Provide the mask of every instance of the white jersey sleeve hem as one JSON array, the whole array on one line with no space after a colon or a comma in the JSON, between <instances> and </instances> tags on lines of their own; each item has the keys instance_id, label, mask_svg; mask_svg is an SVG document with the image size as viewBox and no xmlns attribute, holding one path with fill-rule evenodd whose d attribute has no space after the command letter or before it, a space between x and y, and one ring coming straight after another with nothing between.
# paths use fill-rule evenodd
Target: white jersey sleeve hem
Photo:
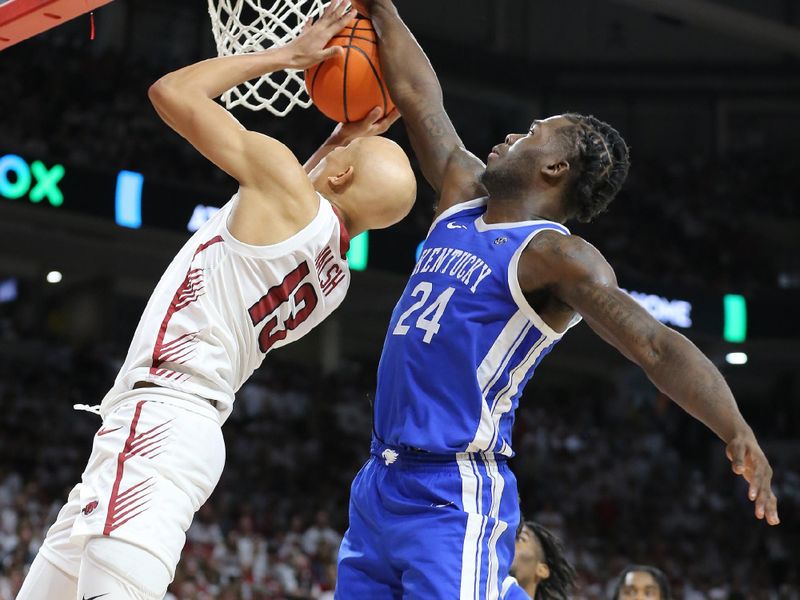
<instances>
[{"instance_id":1,"label":"white jersey sleeve hem","mask_svg":"<svg viewBox=\"0 0 800 600\"><path fill-rule=\"evenodd\" d=\"M533 238L542 231L556 231L561 234L565 235L562 229L554 226L540 228L532 232L519 247L514 254L509 264L508 271L508 282L511 293L514 300L520 310L544 335L553 340L557 340L561 338L567 330L561 332L557 332L547 325L537 312L530 306L523 292L519 283L518 272L518 264L521 256ZM567 329L575 324L571 323Z\"/></svg>"}]
</instances>

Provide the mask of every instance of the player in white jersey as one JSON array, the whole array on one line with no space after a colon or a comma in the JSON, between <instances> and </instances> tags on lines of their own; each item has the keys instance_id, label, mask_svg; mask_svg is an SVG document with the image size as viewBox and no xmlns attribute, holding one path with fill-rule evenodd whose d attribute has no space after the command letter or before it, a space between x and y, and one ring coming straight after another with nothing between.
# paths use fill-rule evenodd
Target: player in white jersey
<instances>
[{"instance_id":1,"label":"player in white jersey","mask_svg":"<svg viewBox=\"0 0 800 600\"><path fill-rule=\"evenodd\" d=\"M376 113L366 122L343 129L312 157L308 174L287 147L276 140L245 129L212 99L239 83L282 68L304 69L342 50L323 48L354 14L338 0L334 0L317 23L289 45L253 54L211 59L171 73L152 86L149 94L160 116L210 160L240 182L239 192L189 240L162 276L142 316L123 367L99 409L103 420L80 484L73 489L34 562L18 600L162 599L175 570L194 512L207 500L222 473L225 451L220 427L231 411L234 395L270 350L298 339L329 315L343 301L350 277L345 255L349 238L365 230L389 226L408 214L417 188L407 157L397 145L381 137L363 137L341 147L353 133L379 133L394 120L393 114L380 122Z\"/></svg>"}]
</instances>

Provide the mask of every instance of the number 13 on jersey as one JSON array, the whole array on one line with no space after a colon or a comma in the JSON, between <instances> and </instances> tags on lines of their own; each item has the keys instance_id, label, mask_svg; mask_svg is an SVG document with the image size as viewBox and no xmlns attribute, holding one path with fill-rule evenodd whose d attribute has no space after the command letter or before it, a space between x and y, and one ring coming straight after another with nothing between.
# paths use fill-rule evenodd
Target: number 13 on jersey
<instances>
[{"instance_id":1,"label":"number 13 on jersey","mask_svg":"<svg viewBox=\"0 0 800 600\"><path fill-rule=\"evenodd\" d=\"M455 289L450 286L444 291L428 306L422 311L416 321L415 326L425 332L423 339L425 343L430 344L434 336L439 332L440 326L439 322ZM428 302L433 290L432 283L423 281L417 285L411 294L413 298L419 297L400 317L393 331L393 335L406 335L411 327L406 321L413 318L413 314L423 308Z\"/></svg>"}]
</instances>

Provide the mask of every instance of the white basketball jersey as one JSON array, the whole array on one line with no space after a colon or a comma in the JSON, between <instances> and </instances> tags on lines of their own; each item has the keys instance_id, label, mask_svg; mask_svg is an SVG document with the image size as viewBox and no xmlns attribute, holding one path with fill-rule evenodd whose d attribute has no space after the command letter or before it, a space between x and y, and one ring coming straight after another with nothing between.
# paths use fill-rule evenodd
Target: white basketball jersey
<instances>
[{"instance_id":1,"label":"white basketball jersey","mask_svg":"<svg viewBox=\"0 0 800 600\"><path fill-rule=\"evenodd\" d=\"M306 227L285 241L270 246L252 246L235 239L227 228L228 215L238 199L234 198L196 232L172 261L153 292L136 330L126 359L112 388L104 399L101 408L107 410L119 395L131 390L136 382L146 382L216 401L222 423L231 412L235 393L261 363L269 351L297 340L322 321L341 304L349 285L350 274L345 255L349 242L348 235L329 202L321 196L317 216Z\"/></svg>"}]
</instances>

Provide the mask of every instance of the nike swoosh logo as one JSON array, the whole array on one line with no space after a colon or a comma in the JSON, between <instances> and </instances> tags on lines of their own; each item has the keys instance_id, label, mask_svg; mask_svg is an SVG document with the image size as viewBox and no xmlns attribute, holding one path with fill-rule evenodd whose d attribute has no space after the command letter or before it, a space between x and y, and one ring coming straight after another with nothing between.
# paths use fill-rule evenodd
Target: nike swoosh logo
<instances>
[{"instance_id":1,"label":"nike swoosh logo","mask_svg":"<svg viewBox=\"0 0 800 600\"><path fill-rule=\"evenodd\" d=\"M96 435L99 437L113 432L118 430L122 428L122 426L112 429L102 429L98 431ZM84 599L87 600L92 600L92 598L88 598L90 599ZM95 598L96 598L100 596L96 596ZM106 595L108 594L103 594Z\"/></svg>"},{"instance_id":2,"label":"nike swoosh logo","mask_svg":"<svg viewBox=\"0 0 800 600\"><path fill-rule=\"evenodd\" d=\"M467 227L463 225L461 225L451 222L450 221L447 225L448 230L449 229L467 229Z\"/></svg>"},{"instance_id":3,"label":"nike swoosh logo","mask_svg":"<svg viewBox=\"0 0 800 600\"><path fill-rule=\"evenodd\" d=\"M87 598L84 595L82 599L83 600L95 600L104 596L106 596L109 594L107 593L103 594L102 594L94 596Z\"/></svg>"}]
</instances>

